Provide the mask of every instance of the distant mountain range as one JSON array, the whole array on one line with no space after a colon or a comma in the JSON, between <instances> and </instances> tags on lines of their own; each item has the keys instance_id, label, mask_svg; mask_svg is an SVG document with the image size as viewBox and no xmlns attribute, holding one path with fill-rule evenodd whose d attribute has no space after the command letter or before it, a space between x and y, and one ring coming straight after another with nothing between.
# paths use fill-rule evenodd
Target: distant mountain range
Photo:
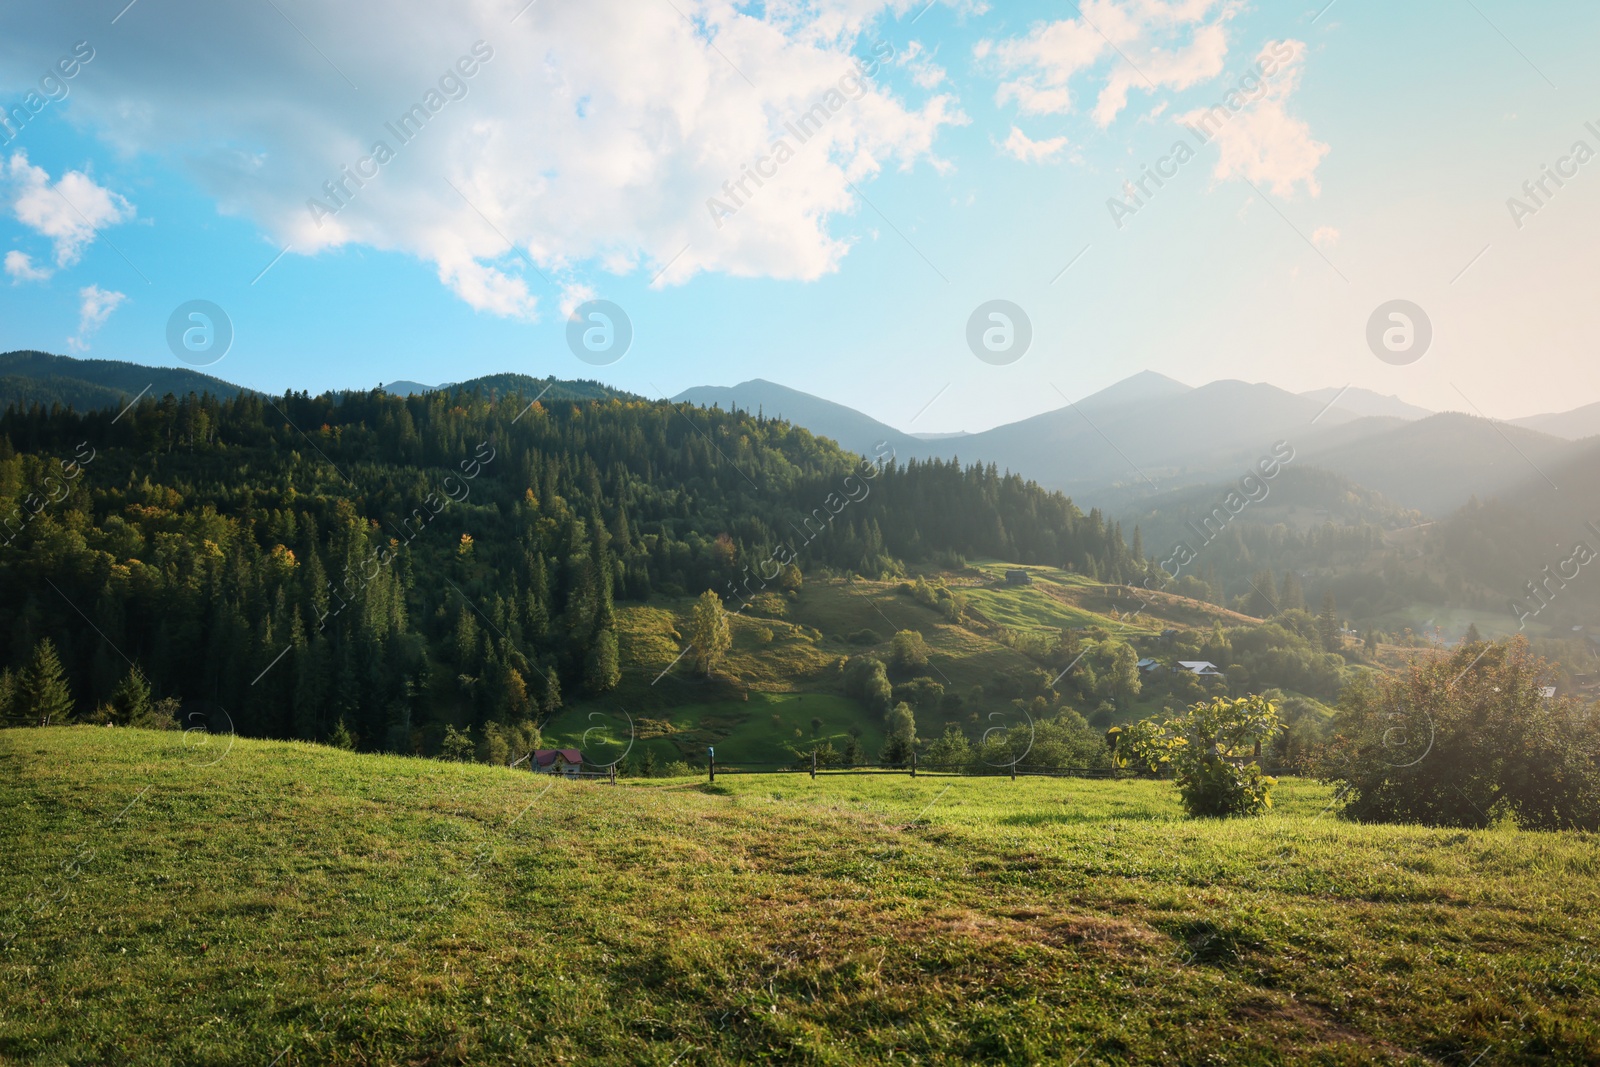
<instances>
[{"instance_id":1,"label":"distant mountain range","mask_svg":"<svg viewBox=\"0 0 1600 1067\"><path fill-rule=\"evenodd\" d=\"M941 458L988 462L1117 514L1136 514L1167 493L1236 481L1281 440L1294 449L1294 466L1321 468L1385 498L1388 506L1438 517L1471 500L1502 496L1584 451L1573 439L1600 429L1600 403L1564 413L1500 422L1457 413L1435 414L1394 397L1356 388L1316 390L1298 395L1268 384L1226 380L1194 387L1147 370L1055 410L976 433L908 434L847 406L758 378L732 387L698 387L681 392L674 401L760 412L795 423L855 451L873 455L886 443L900 460ZM0 354L0 405L62 403L79 409L120 407L142 393L238 395L242 387L196 371L101 360L81 360L35 352ZM496 374L444 387L399 380L380 387L398 395L422 394L446 388L569 400L632 396L598 382L541 379L519 374Z\"/></svg>"}]
</instances>

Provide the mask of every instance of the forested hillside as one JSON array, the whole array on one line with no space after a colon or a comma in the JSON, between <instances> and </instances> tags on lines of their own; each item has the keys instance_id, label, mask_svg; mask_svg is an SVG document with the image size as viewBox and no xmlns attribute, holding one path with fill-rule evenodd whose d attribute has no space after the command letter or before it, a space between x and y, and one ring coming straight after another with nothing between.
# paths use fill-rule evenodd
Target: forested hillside
<instances>
[{"instance_id":1,"label":"forested hillside","mask_svg":"<svg viewBox=\"0 0 1600 1067\"><path fill-rule=\"evenodd\" d=\"M410 748L416 731L443 723L513 722L560 706L564 695L604 693L620 681L615 604L714 589L725 596L757 588L790 558L808 573L899 574L907 563L945 563L970 554L1052 565L1113 582L1141 573L1118 528L1013 475L937 462L901 464L888 452L864 460L787 423L749 415L632 399L530 403L528 395L456 391L401 398L379 393L145 399L127 413L11 410L0 421L0 512L7 524L0 564L6 690L43 675L22 667L57 649L75 710L126 714L152 696L216 701L246 736L325 738L342 726L365 748ZM39 693L15 702L37 715Z\"/></svg>"}]
</instances>

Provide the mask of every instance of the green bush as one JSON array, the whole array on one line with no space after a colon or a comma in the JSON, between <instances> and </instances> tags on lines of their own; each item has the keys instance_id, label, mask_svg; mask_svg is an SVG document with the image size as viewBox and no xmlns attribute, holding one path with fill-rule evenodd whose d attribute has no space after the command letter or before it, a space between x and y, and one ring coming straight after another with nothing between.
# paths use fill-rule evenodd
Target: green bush
<instances>
[{"instance_id":1,"label":"green bush","mask_svg":"<svg viewBox=\"0 0 1600 1067\"><path fill-rule=\"evenodd\" d=\"M1253 756L1280 728L1276 705L1260 695L1235 699L1217 698L1192 704L1181 716L1162 722L1148 718L1123 732L1120 747L1122 759L1132 759L1158 774L1169 768L1175 775L1186 812L1193 817L1225 817L1257 815L1271 805L1271 789L1277 781L1263 774Z\"/></svg>"},{"instance_id":2,"label":"green bush","mask_svg":"<svg viewBox=\"0 0 1600 1067\"><path fill-rule=\"evenodd\" d=\"M1400 677L1377 676L1347 687L1333 725L1334 737L1317 760L1320 777L1343 787L1345 816L1362 821L1419 823L1434 826L1483 828L1506 816L1527 829L1600 829L1600 724L1589 705L1570 697L1545 697L1540 689L1553 684L1553 669L1519 636L1506 643L1461 645L1451 656L1416 662Z\"/></svg>"}]
</instances>

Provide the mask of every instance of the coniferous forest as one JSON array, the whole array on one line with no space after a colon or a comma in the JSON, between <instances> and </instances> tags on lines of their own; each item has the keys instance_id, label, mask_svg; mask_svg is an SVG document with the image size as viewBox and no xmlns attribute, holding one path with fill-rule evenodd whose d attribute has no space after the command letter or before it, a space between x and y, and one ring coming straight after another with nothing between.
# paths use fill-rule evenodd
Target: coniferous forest
<instances>
[{"instance_id":1,"label":"coniferous forest","mask_svg":"<svg viewBox=\"0 0 1600 1067\"><path fill-rule=\"evenodd\" d=\"M12 408L0 421L0 594L8 606L0 639L6 700L20 716L38 715L37 701L10 700L37 670L41 646L54 647L72 709L131 710L154 696L223 707L240 735L323 740L336 732L368 750L414 751L446 723L512 722L553 712L568 698L606 693L621 677L614 605L715 590L731 604L773 577L777 559L813 574L897 575L904 566L984 556L1060 566L1113 582L1141 573L1118 527L1015 475L946 461L900 462L888 451L863 459L782 420L615 395L597 399L568 388L562 400L461 391L400 398L380 392L147 398L124 413Z\"/></svg>"}]
</instances>

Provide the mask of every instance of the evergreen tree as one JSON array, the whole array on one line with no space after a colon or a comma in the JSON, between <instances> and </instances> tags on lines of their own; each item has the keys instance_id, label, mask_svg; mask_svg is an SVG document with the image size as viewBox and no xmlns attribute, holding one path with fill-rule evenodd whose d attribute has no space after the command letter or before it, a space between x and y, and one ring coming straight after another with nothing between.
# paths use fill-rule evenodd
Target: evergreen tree
<instances>
[{"instance_id":1,"label":"evergreen tree","mask_svg":"<svg viewBox=\"0 0 1600 1067\"><path fill-rule=\"evenodd\" d=\"M540 702L540 709L547 720L558 712L563 706L562 696L558 671L552 663L544 670L544 685L543 692Z\"/></svg>"},{"instance_id":2,"label":"evergreen tree","mask_svg":"<svg viewBox=\"0 0 1600 1067\"><path fill-rule=\"evenodd\" d=\"M65 672L53 642L48 638L42 638L35 647L33 655L20 680L18 699L23 713L42 726L66 720L73 711L74 703Z\"/></svg>"},{"instance_id":3,"label":"evergreen tree","mask_svg":"<svg viewBox=\"0 0 1600 1067\"><path fill-rule=\"evenodd\" d=\"M1294 570L1290 569L1285 574L1278 603L1282 611L1306 610L1307 606L1299 576Z\"/></svg>"},{"instance_id":4,"label":"evergreen tree","mask_svg":"<svg viewBox=\"0 0 1600 1067\"><path fill-rule=\"evenodd\" d=\"M1255 573L1250 580L1247 598L1248 609L1247 613L1260 618L1268 618L1277 613L1279 609L1279 603L1272 571L1263 569Z\"/></svg>"},{"instance_id":5,"label":"evergreen tree","mask_svg":"<svg viewBox=\"0 0 1600 1067\"><path fill-rule=\"evenodd\" d=\"M1338 651L1342 646L1336 603L1333 592L1329 590L1323 594L1321 610L1318 617L1318 632L1327 651Z\"/></svg>"},{"instance_id":6,"label":"evergreen tree","mask_svg":"<svg viewBox=\"0 0 1600 1067\"><path fill-rule=\"evenodd\" d=\"M585 668L585 685L589 692L596 694L608 691L617 685L621 678L620 661L615 627L607 627L597 634L590 648Z\"/></svg>"},{"instance_id":7,"label":"evergreen tree","mask_svg":"<svg viewBox=\"0 0 1600 1067\"><path fill-rule=\"evenodd\" d=\"M139 721L151 710L151 690L141 670L135 666L130 668L112 695L111 702L116 714L116 722L123 725Z\"/></svg>"},{"instance_id":8,"label":"evergreen tree","mask_svg":"<svg viewBox=\"0 0 1600 1067\"><path fill-rule=\"evenodd\" d=\"M1483 640L1474 622L1469 624L1468 628L1463 639L1463 644L1470 645L1479 643Z\"/></svg>"}]
</instances>

